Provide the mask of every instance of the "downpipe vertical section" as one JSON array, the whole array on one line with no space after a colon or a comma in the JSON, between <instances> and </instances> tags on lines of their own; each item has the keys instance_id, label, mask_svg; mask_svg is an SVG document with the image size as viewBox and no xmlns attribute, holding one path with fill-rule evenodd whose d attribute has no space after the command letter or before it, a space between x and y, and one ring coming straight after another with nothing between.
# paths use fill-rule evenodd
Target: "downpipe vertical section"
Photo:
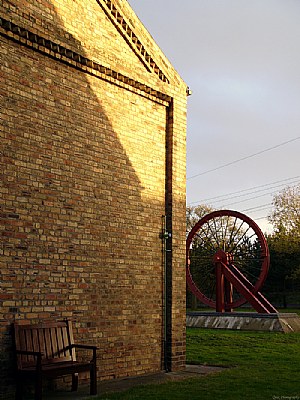
<instances>
[{"instance_id":1,"label":"downpipe vertical section","mask_svg":"<svg viewBox=\"0 0 300 400\"><path fill-rule=\"evenodd\" d=\"M162 217L162 231L161 235L162 243L163 270L163 355L164 365L163 367L166 372L169 372L168 359L168 349L167 326L168 322L167 309L168 296L167 291L167 253L171 250L168 250L167 245L167 240L171 238L171 233L167 229L167 224L166 217L164 214Z\"/></svg>"},{"instance_id":2,"label":"downpipe vertical section","mask_svg":"<svg viewBox=\"0 0 300 400\"><path fill-rule=\"evenodd\" d=\"M166 109L165 154L165 211L163 233L164 259L164 342L164 368L166 372L171 371L173 362L172 334L173 330L172 311L173 296L172 267L173 262L172 257L172 239L171 234L173 226L173 157L174 113L174 109L173 98Z\"/></svg>"}]
</instances>

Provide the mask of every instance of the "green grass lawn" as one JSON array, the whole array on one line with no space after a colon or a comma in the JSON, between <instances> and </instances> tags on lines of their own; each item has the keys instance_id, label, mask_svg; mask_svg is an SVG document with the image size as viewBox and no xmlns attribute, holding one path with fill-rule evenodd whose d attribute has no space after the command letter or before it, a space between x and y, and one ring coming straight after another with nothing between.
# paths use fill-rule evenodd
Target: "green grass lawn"
<instances>
[{"instance_id":1,"label":"green grass lawn","mask_svg":"<svg viewBox=\"0 0 300 400\"><path fill-rule=\"evenodd\" d=\"M275 333L195 329L187 329L187 363L195 363L230 367L219 373L177 382L173 382L156 385L149 385L137 387L122 393L102 394L98 399L139 400L191 400L195 399L210 400L300 400L300 333L293 333L287 334Z\"/></svg>"}]
</instances>

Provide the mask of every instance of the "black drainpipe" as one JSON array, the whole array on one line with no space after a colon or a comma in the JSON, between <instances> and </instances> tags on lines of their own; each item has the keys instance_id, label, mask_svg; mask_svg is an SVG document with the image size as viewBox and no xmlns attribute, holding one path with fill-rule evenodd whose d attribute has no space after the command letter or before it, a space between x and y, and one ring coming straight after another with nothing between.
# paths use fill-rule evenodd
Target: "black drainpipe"
<instances>
[{"instance_id":1,"label":"black drainpipe","mask_svg":"<svg viewBox=\"0 0 300 400\"><path fill-rule=\"evenodd\" d=\"M163 259L164 275L163 279L164 283L163 288L164 292L163 297L163 308L164 312L163 321L163 335L164 369L166 372L171 371L172 337L172 185L173 151L173 100L171 100L169 105L166 109L166 150L165 173L165 216L163 216L163 230L162 234L163 244Z\"/></svg>"}]
</instances>

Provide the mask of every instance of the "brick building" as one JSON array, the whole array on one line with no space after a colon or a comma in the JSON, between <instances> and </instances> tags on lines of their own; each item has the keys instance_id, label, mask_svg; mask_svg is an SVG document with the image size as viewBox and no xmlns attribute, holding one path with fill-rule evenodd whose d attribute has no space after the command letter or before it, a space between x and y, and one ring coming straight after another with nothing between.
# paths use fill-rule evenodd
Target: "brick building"
<instances>
[{"instance_id":1,"label":"brick building","mask_svg":"<svg viewBox=\"0 0 300 400\"><path fill-rule=\"evenodd\" d=\"M74 320L76 341L99 345L99 379L110 379L154 372L167 368L177 371L185 365L185 145L187 87L133 12L126 0L2 0L0 4L1 154L0 220L1 225L0 340L0 398L10 399L14 391L12 345L10 327L14 320L36 322L40 320L69 318ZM172 237L164 242L162 233L165 224Z\"/></svg>"}]
</instances>

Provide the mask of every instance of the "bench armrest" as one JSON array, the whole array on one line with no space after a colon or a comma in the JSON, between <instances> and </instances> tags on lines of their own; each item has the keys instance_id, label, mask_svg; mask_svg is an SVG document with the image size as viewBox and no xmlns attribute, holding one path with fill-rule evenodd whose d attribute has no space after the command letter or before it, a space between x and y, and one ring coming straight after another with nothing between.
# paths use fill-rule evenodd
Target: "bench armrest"
<instances>
[{"instance_id":1,"label":"bench armrest","mask_svg":"<svg viewBox=\"0 0 300 400\"><path fill-rule=\"evenodd\" d=\"M96 346L91 345L77 344L73 344L68 347L72 348L76 348L87 349L96 350L99 348Z\"/></svg>"},{"instance_id":2,"label":"bench armrest","mask_svg":"<svg viewBox=\"0 0 300 400\"><path fill-rule=\"evenodd\" d=\"M91 362L93 362L95 366L96 364L96 360L97 356L96 352L98 348L97 347L97 346L88 345L80 344L72 344L66 348L73 349L81 349L92 350L93 354Z\"/></svg>"},{"instance_id":3,"label":"bench armrest","mask_svg":"<svg viewBox=\"0 0 300 400\"><path fill-rule=\"evenodd\" d=\"M41 352L32 351L20 350L16 350L16 355L22 355L33 356L37 359L35 361L36 372L39 374L41 370L42 364L42 359L43 353ZM21 365L17 368L20 370L22 370L22 366Z\"/></svg>"}]
</instances>

